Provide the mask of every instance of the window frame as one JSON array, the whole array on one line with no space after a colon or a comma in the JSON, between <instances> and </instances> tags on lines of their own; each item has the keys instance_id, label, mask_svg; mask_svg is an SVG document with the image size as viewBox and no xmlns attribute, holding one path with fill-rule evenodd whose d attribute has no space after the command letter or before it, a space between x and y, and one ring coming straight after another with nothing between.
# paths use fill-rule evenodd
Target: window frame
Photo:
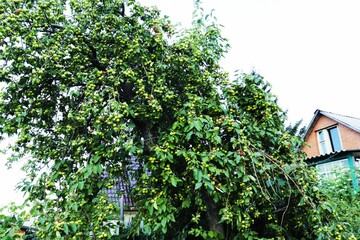
<instances>
[{"instance_id":1,"label":"window frame","mask_svg":"<svg viewBox=\"0 0 360 240\"><path fill-rule=\"evenodd\" d=\"M345 172L350 170L351 166L351 165L348 158L342 158L344 159L340 159L333 161L331 161L323 163L317 164L315 167L320 177L324 179L332 179L336 177L336 171Z\"/></svg>"},{"instance_id":2,"label":"window frame","mask_svg":"<svg viewBox=\"0 0 360 240\"><path fill-rule=\"evenodd\" d=\"M320 154L327 154L333 152L341 151L343 148L339 128L337 124L336 125L328 126L330 127L320 129L316 131L318 146ZM336 132L332 131L336 128ZM333 135L336 134L338 135Z\"/></svg>"},{"instance_id":3,"label":"window frame","mask_svg":"<svg viewBox=\"0 0 360 240\"><path fill-rule=\"evenodd\" d=\"M334 152L343 150L342 143L340 135L340 132L338 126L333 126L335 127L328 128L328 132L330 141L332 147L332 151ZM335 135L332 134L332 130L333 130L336 129L336 138L335 140ZM337 144L339 148L340 149L335 149L336 147ZM338 141L336 144L335 141Z\"/></svg>"}]
</instances>

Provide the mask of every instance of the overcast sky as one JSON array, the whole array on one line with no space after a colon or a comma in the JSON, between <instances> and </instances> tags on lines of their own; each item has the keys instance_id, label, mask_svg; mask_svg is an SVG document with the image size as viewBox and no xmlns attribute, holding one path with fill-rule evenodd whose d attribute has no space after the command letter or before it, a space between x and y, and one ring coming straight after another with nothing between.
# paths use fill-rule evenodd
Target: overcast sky
<instances>
[{"instance_id":1,"label":"overcast sky","mask_svg":"<svg viewBox=\"0 0 360 240\"><path fill-rule=\"evenodd\" d=\"M223 67L231 73L238 69L244 72L249 72L253 69L260 73L273 87L273 93L278 96L280 106L285 110L287 109L290 123L302 119L306 125L311 119L315 110L319 109L352 116L360 117L360 111L356 105L358 101L360 58L360 35L359 30L360 16L359 12L360 2L353 0L210 0L203 0L203 7L209 11L213 9L219 23L223 25L223 35L228 38L232 48L223 61ZM162 13L168 15L176 22L182 22L184 26L190 25L193 6L192 0L173 1L169 0L141 0L145 4L158 6Z\"/></svg>"},{"instance_id":2,"label":"overcast sky","mask_svg":"<svg viewBox=\"0 0 360 240\"><path fill-rule=\"evenodd\" d=\"M244 72L249 72L253 69L260 73L273 87L273 93L277 95L281 107L288 110L288 116L291 123L301 119L307 124L311 119L315 110L319 109L352 116L360 117L360 110L357 106L358 101L360 58L360 13L360 2L356 0L213 0L203 0L203 5L207 12L214 8L218 23L223 24L223 35L228 38L232 48L223 61L222 66L231 74L238 69ZM155 5L175 22L181 22L183 27L190 26L193 8L193 0L141 0L145 5ZM0 171L1 180L0 189L0 204L14 198L10 190L16 182L15 178L16 172L6 172L3 167Z\"/></svg>"}]
</instances>

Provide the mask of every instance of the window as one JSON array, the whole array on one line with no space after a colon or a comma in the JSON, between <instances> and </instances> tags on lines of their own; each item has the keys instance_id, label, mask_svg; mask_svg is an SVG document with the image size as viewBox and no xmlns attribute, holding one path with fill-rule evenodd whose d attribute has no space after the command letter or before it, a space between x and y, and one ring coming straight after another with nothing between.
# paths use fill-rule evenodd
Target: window
<instances>
[{"instance_id":1,"label":"window","mask_svg":"<svg viewBox=\"0 0 360 240\"><path fill-rule=\"evenodd\" d=\"M342 147L339 133L338 128L337 126L326 129L323 129L317 132L319 148L320 150L320 154L324 154L338 151L342 150Z\"/></svg>"},{"instance_id":2,"label":"window","mask_svg":"<svg viewBox=\"0 0 360 240\"><path fill-rule=\"evenodd\" d=\"M355 160L355 166L356 170L360 170L360 158L356 157Z\"/></svg>"},{"instance_id":3,"label":"window","mask_svg":"<svg viewBox=\"0 0 360 240\"><path fill-rule=\"evenodd\" d=\"M348 159L343 159L339 160L326 163L324 163L316 165L316 169L317 169L319 174L321 178L334 178L336 174L336 170L345 171L349 169L349 164Z\"/></svg>"},{"instance_id":4,"label":"window","mask_svg":"<svg viewBox=\"0 0 360 240\"><path fill-rule=\"evenodd\" d=\"M318 134L319 142L320 150L321 154L323 154L327 152L327 148L325 138L325 134L324 132L326 131L319 131Z\"/></svg>"},{"instance_id":5,"label":"window","mask_svg":"<svg viewBox=\"0 0 360 240\"><path fill-rule=\"evenodd\" d=\"M339 128L335 127L328 130L329 131L330 141L332 146L332 150L335 151L340 151L342 148L339 134L338 129Z\"/></svg>"}]
</instances>

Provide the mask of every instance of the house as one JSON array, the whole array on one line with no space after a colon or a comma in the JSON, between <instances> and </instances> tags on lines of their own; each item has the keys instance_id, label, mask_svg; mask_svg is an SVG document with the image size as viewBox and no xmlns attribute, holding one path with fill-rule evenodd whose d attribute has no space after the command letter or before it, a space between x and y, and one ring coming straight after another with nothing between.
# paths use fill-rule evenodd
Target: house
<instances>
[{"instance_id":1,"label":"house","mask_svg":"<svg viewBox=\"0 0 360 240\"><path fill-rule=\"evenodd\" d=\"M310 165L316 167L321 177L334 177L334 169L345 169L353 170L360 166L360 118L356 118L320 110L316 110L312 119L305 133L304 140L308 144L302 148L302 151L306 153L307 157L306 162ZM352 183L357 186L357 181L355 177Z\"/></svg>"},{"instance_id":2,"label":"house","mask_svg":"<svg viewBox=\"0 0 360 240\"><path fill-rule=\"evenodd\" d=\"M139 165L135 157L131 156L129 162L128 169L124 171L124 174L122 178L118 178L114 179L115 183L112 188L105 188L104 191L110 201L117 204L120 208L119 218L124 225L126 226L130 225L132 218L136 216L137 211L135 207L135 204L130 195L131 190L135 187L136 182L133 176L135 172L139 167ZM104 179L109 177L108 173L104 173L103 175Z\"/></svg>"},{"instance_id":3,"label":"house","mask_svg":"<svg viewBox=\"0 0 360 240\"><path fill-rule=\"evenodd\" d=\"M120 219L125 225L126 226L130 224L132 219L136 214L137 210L136 212L134 201L129 197L131 189L135 184L134 180L125 180L121 178L118 179L115 179L115 183L111 189L104 189L105 193L107 194L108 198L110 201L115 203L120 207L120 211L119 215ZM128 178L129 178L127 174L124 175Z\"/></svg>"}]
</instances>

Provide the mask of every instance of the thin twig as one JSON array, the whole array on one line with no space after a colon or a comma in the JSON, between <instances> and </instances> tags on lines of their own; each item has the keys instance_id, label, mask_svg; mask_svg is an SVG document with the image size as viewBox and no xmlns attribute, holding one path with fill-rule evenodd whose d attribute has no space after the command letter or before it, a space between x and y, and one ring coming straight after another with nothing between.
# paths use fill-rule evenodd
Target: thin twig
<instances>
[{"instance_id":1,"label":"thin twig","mask_svg":"<svg viewBox=\"0 0 360 240\"><path fill-rule=\"evenodd\" d=\"M291 193L292 193L291 191L291 187L289 182L287 181L289 188L290 191L287 204L284 208L284 210L282 214L281 221L281 226L280 224L281 228L283 225L284 217L290 205Z\"/></svg>"},{"instance_id":2,"label":"thin twig","mask_svg":"<svg viewBox=\"0 0 360 240\"><path fill-rule=\"evenodd\" d=\"M256 147L252 145L249 145L259 152L263 154L266 158L272 162L283 172L284 176L292 182L298 190L300 194L304 197L305 201L315 209L317 209L316 208L313 203L312 203L307 199L305 195L300 188L296 183L294 179L287 173L286 172L278 163L275 159L274 159L268 154L262 150L261 150Z\"/></svg>"},{"instance_id":3,"label":"thin twig","mask_svg":"<svg viewBox=\"0 0 360 240\"><path fill-rule=\"evenodd\" d=\"M274 208L276 209L276 205L272 202L270 197L268 196L271 194L267 195L266 195L262 187L257 174L257 171L256 171L254 163L252 161L252 164L255 175L257 182L260 188L261 192L267 201L268 200L273 206L274 204Z\"/></svg>"}]
</instances>

